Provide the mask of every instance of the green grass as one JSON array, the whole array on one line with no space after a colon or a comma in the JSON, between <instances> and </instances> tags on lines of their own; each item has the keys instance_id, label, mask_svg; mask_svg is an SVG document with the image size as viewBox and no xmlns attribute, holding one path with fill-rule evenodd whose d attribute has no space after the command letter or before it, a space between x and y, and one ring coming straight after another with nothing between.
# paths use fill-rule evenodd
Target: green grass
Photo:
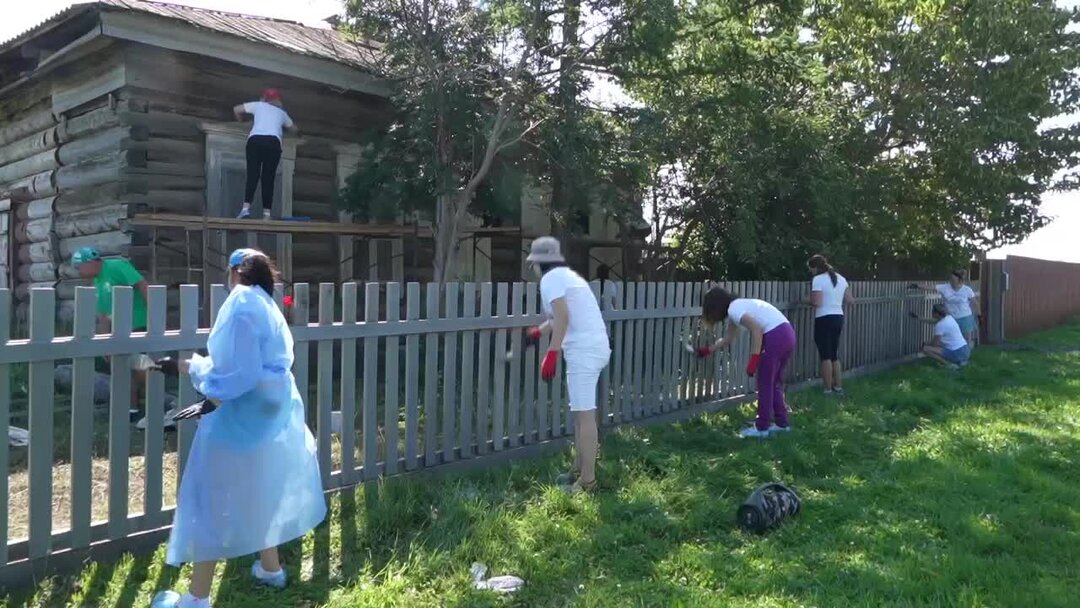
<instances>
[{"instance_id":1,"label":"green grass","mask_svg":"<svg viewBox=\"0 0 1080 608\"><path fill-rule=\"evenodd\" d=\"M791 396L797 433L763 442L739 441L734 434L751 416L748 407L669 426L623 430L604 438L599 496L565 497L548 483L568 460L562 456L493 468L483 473L430 480L392 480L333 499L331 523L284 552L293 584L285 593L255 590L247 579L248 559L222 566L214 602L217 607L523 607L1026 606L1080 606L1080 355L982 349L971 367L955 374L924 362L849 384L846 401L831 400L811 390ZM93 564L76 577L47 581L31 596L6 605L144 607L155 589L186 585L186 572L162 566L162 550L153 555L126 559L116 564ZM733 523L736 506L760 481L788 482L803 494L804 512L780 530L759 538L738 531ZM511 599L469 589L468 570L473 560L487 563L495 574L516 573L528 583ZM1076 326L1037 339L1051 341L1078 334Z\"/></svg>"}]
</instances>

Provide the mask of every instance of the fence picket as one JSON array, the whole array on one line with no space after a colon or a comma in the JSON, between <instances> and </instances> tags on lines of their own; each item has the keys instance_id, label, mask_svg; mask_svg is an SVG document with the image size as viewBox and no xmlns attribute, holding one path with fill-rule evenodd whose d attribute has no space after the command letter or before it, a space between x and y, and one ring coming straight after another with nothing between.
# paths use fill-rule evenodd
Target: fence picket
<instances>
[{"instance_id":1,"label":"fence picket","mask_svg":"<svg viewBox=\"0 0 1080 608\"><path fill-rule=\"evenodd\" d=\"M657 389L660 362L659 349L659 328L664 321L655 319L651 316L646 322L646 383L644 393L644 413L648 416L659 412L658 397L659 393ZM648 284L646 307L654 311L660 308L659 304L663 297L664 285L652 282Z\"/></svg>"},{"instance_id":2,"label":"fence picket","mask_svg":"<svg viewBox=\"0 0 1080 608\"><path fill-rule=\"evenodd\" d=\"M159 524L165 523L162 513L163 493L163 458L165 449L164 432L164 404L165 394L164 375L144 370L145 390L144 396L146 423L144 438L144 512L149 521ZM147 335L162 336L166 330L167 295L165 286L156 285L147 287ZM156 359L159 353L147 353Z\"/></svg>"},{"instance_id":3,"label":"fence picket","mask_svg":"<svg viewBox=\"0 0 1080 608\"><path fill-rule=\"evenodd\" d=\"M406 470L413 470L417 468L418 462L419 393L419 335L410 333L406 338L405 409L406 425L405 460ZM413 321L420 318L420 284L411 281L407 286L406 305L406 320Z\"/></svg>"},{"instance_id":4,"label":"fence picket","mask_svg":"<svg viewBox=\"0 0 1080 608\"><path fill-rule=\"evenodd\" d=\"M524 444L530 444L538 440L537 406L536 363L536 347L523 348L517 351L517 359L523 359L524 375ZM526 284L525 291L525 315L531 317L537 314L537 284L531 282Z\"/></svg>"},{"instance_id":5,"label":"fence picket","mask_svg":"<svg viewBox=\"0 0 1080 608\"><path fill-rule=\"evenodd\" d=\"M430 467L438 464L437 460L438 408L436 400L438 396L438 374L437 370L439 335L430 331L425 337L424 412L424 450L425 458L423 466ZM431 321L439 318L440 304L440 286L436 283L428 283L426 291L426 320Z\"/></svg>"},{"instance_id":6,"label":"fence picket","mask_svg":"<svg viewBox=\"0 0 1080 608\"><path fill-rule=\"evenodd\" d=\"M54 361L38 361L30 364L28 384L29 402L29 429L32 439L29 446L29 557L34 558L48 556L52 543L52 497L54 389ZM53 289L32 288L30 296L30 341L50 343L55 333L55 293ZM126 297L114 298L114 304L128 305L125 328L124 315L114 307L117 329L121 332L130 333L130 318L131 288L126 288ZM124 494L126 500L126 469L125 465ZM130 372L127 379L130 384Z\"/></svg>"},{"instance_id":7,"label":"fence picket","mask_svg":"<svg viewBox=\"0 0 1080 608\"><path fill-rule=\"evenodd\" d=\"M341 426L341 467L342 483L351 484L356 482L356 449L357 431L356 426L357 384L356 380L357 362L357 339L343 339L340 346L341 358L340 402ZM354 282L349 282L342 285L342 325L356 325L358 312L358 285Z\"/></svg>"},{"instance_id":8,"label":"fence picket","mask_svg":"<svg viewBox=\"0 0 1080 608\"><path fill-rule=\"evenodd\" d=\"M108 537L114 540L127 536L129 464L130 455L131 381L130 354L110 356L109 494ZM131 333L133 293L131 287L116 287L113 291L112 335L126 337ZM48 315L51 323L54 314L51 302L48 308L41 310L41 316ZM32 425L31 436L37 436ZM36 509L31 502L32 513ZM52 406L50 402L50 424ZM30 413L33 417L33 405ZM47 510L52 508L44 505ZM49 465L51 469L51 455Z\"/></svg>"},{"instance_id":9,"label":"fence picket","mask_svg":"<svg viewBox=\"0 0 1080 608\"><path fill-rule=\"evenodd\" d=\"M71 457L71 545L76 549L88 546L91 541L90 529L92 513L94 398L93 387L95 379L94 358L76 358L73 362L72 372ZM73 334L74 339L93 339L96 322L96 289L92 287L77 287L75 293L75 312ZM6 332L8 327L4 319L0 318L0 331ZM7 484L7 471L3 468L3 483ZM0 400L5 399L8 393L4 390L0 395ZM7 415L2 418L3 424L7 425ZM7 458L7 450L3 450L3 457ZM7 370L0 370L5 376Z\"/></svg>"},{"instance_id":10,"label":"fence picket","mask_svg":"<svg viewBox=\"0 0 1080 608\"><path fill-rule=\"evenodd\" d=\"M660 355L663 359L663 376L661 384L663 395L660 401L663 411L671 411L677 408L676 385L675 373L678 368L678 362L675 358L679 355L675 350L676 337L678 333L678 320L676 316L664 321L664 333L663 350ZM668 283L667 288L667 296L665 303L667 310L675 309L678 295L678 283Z\"/></svg>"},{"instance_id":11,"label":"fence picket","mask_svg":"<svg viewBox=\"0 0 1080 608\"><path fill-rule=\"evenodd\" d=\"M610 415L610 424L618 424L622 422L624 413L624 395L621 387L624 376L623 372L624 358L624 342L623 329L626 323L622 321L615 321L609 324L613 346L612 356L608 368L608 386L611 394ZM617 284L615 310L626 310L625 299L626 292L624 283Z\"/></svg>"},{"instance_id":12,"label":"fence picket","mask_svg":"<svg viewBox=\"0 0 1080 608\"><path fill-rule=\"evenodd\" d=\"M507 361L505 355L507 348L507 330L500 329L495 332L494 353L493 361L494 387L492 433L493 447L494 451L501 451L505 445L506 431L505 425ZM504 319L508 313L508 285L504 283L498 283L496 290L496 303L495 316Z\"/></svg>"},{"instance_id":13,"label":"fence picket","mask_svg":"<svg viewBox=\"0 0 1080 608\"><path fill-rule=\"evenodd\" d=\"M378 397L378 359L379 337L369 337L364 339L363 350L362 410L363 444L363 478L367 481L376 479L380 473L378 462L378 419L377 415ZM380 284L373 282L365 283L365 311L364 320L365 324L376 324L379 319L379 306Z\"/></svg>"},{"instance_id":14,"label":"fence picket","mask_svg":"<svg viewBox=\"0 0 1080 608\"><path fill-rule=\"evenodd\" d=\"M521 444L522 436L522 427L521 423L522 409L521 389L522 385L521 364L522 332L520 328L510 329L509 340L509 346L506 352L510 355L508 384L509 388L508 403L508 435L510 448L517 447ZM523 309L524 283L516 282L512 285L511 300L511 315L517 319L521 318Z\"/></svg>"},{"instance_id":15,"label":"fence picket","mask_svg":"<svg viewBox=\"0 0 1080 608\"><path fill-rule=\"evenodd\" d=\"M333 393L334 344L331 340L319 341L317 346L316 399L317 457L324 487L329 488L333 469L332 456L331 425ZM318 313L317 323L322 326L332 325L334 321L335 284L323 282L319 286ZM342 422L342 432L346 427Z\"/></svg>"},{"instance_id":16,"label":"fence picket","mask_svg":"<svg viewBox=\"0 0 1080 608\"><path fill-rule=\"evenodd\" d=\"M647 383L645 379L647 373L645 362L649 359L647 349L641 346L646 343L646 326L644 320L639 319L634 321L634 369L633 376L634 380L632 396L633 400L633 419L639 419L645 415L645 407L644 394ZM636 310L640 311L647 309L648 284L639 282L636 286Z\"/></svg>"},{"instance_id":17,"label":"fence picket","mask_svg":"<svg viewBox=\"0 0 1080 608\"><path fill-rule=\"evenodd\" d=\"M477 451L480 456L488 453L488 438L491 432L490 418L491 402L490 365L492 332L488 330L480 330L478 334L478 370L477 379L475 436ZM492 309L492 284L484 281L481 285L480 296L480 318L490 318Z\"/></svg>"},{"instance_id":18,"label":"fence picket","mask_svg":"<svg viewBox=\"0 0 1080 608\"><path fill-rule=\"evenodd\" d=\"M309 367L310 343L297 340L294 344L294 355L293 374L300 395L305 407L305 418L309 424L313 423L309 395ZM292 326L302 328L307 327L310 319L310 300L309 285L305 283L298 283L293 286L294 302L292 313ZM215 314L218 307L214 307Z\"/></svg>"},{"instance_id":19,"label":"fence picket","mask_svg":"<svg viewBox=\"0 0 1080 608\"><path fill-rule=\"evenodd\" d=\"M201 300L198 285L188 285L180 286L180 336L189 337L195 335L199 324L199 309ZM180 482L190 451L196 428L196 422L192 420L182 420L177 425L178 461L176 487L180 488ZM192 383L188 380L180 380L178 387L178 406L183 407L192 403L198 398ZM191 351L182 351L177 354L180 359L186 360L192 355Z\"/></svg>"},{"instance_id":20,"label":"fence picket","mask_svg":"<svg viewBox=\"0 0 1080 608\"><path fill-rule=\"evenodd\" d=\"M392 475L398 473L399 447L399 423L400 419L399 398L399 376L400 338L396 336L388 336L385 345L384 421L385 448L384 455L384 475ZM400 321L401 295L400 283L394 282L386 283L386 322L396 324Z\"/></svg>"},{"instance_id":21,"label":"fence picket","mask_svg":"<svg viewBox=\"0 0 1080 608\"><path fill-rule=\"evenodd\" d=\"M456 432L457 402L457 356L458 350L452 346L457 344L456 333L452 332L444 335L444 344L449 347L443 349L443 366L442 373L443 383L442 446L443 462L452 462L455 458L455 444L457 440ZM458 283L448 283L445 288L445 318L450 319L457 318L459 291Z\"/></svg>"},{"instance_id":22,"label":"fence picket","mask_svg":"<svg viewBox=\"0 0 1080 608\"><path fill-rule=\"evenodd\" d=\"M461 458L471 458L473 454L473 415L476 396L473 390L475 379L474 373L475 359L475 331L462 331L461 336L461 388L459 404L459 441ZM462 315L463 319L474 319L476 314L476 286L472 283L466 283L463 289Z\"/></svg>"}]
</instances>

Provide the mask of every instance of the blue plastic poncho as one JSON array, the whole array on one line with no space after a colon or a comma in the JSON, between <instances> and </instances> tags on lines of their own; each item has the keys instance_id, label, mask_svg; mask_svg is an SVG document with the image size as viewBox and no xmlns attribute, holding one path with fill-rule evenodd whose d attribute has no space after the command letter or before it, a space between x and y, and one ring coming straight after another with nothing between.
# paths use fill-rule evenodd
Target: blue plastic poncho
<instances>
[{"instance_id":1,"label":"blue plastic poncho","mask_svg":"<svg viewBox=\"0 0 1080 608\"><path fill-rule=\"evenodd\" d=\"M325 519L326 509L314 440L304 420L304 406L290 370L293 359L293 341L287 323L271 298L260 287L236 286L225 301L208 338L209 357L194 356L189 373L195 389L220 403L218 409L200 419L181 483L167 555L168 564L220 560L247 555L301 537Z\"/></svg>"}]
</instances>

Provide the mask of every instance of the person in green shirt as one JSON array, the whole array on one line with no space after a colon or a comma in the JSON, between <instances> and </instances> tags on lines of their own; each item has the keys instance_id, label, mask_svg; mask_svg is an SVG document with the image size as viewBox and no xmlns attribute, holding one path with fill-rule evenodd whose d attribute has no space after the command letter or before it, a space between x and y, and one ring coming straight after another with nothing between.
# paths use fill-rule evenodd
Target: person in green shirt
<instances>
[{"instance_id":1,"label":"person in green shirt","mask_svg":"<svg viewBox=\"0 0 1080 608\"><path fill-rule=\"evenodd\" d=\"M129 286L134 288L132 316L132 331L145 331L147 324L147 305L148 283L129 261L121 258L102 259L100 254L94 247L82 247L73 253L71 260L72 265L84 279L92 279L96 292L98 320L97 327L99 333L111 333L113 312L112 305L112 291L114 287ZM145 373L133 372L131 397L132 415L137 417L142 410L139 406L142 388L145 384Z\"/></svg>"},{"instance_id":2,"label":"person in green shirt","mask_svg":"<svg viewBox=\"0 0 1080 608\"><path fill-rule=\"evenodd\" d=\"M121 258L102 259L98 251L92 247L82 247L72 255L72 266L78 270L83 279L92 279L97 293L98 329L102 332L111 331L112 307L112 288L118 286L129 286L134 288L132 316L132 330L137 331L145 331L147 322L147 302L148 286L145 280L129 261Z\"/></svg>"}]
</instances>

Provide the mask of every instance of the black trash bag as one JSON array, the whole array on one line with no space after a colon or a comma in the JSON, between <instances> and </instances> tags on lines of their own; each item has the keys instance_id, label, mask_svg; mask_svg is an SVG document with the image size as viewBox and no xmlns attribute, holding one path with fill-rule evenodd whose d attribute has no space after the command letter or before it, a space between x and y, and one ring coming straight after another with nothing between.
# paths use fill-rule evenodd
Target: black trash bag
<instances>
[{"instance_id":1,"label":"black trash bag","mask_svg":"<svg viewBox=\"0 0 1080 608\"><path fill-rule=\"evenodd\" d=\"M737 522L746 531L761 534L780 525L784 520L799 513L801 506L801 501L797 494L790 488L780 483L767 483L758 487L740 507L737 512Z\"/></svg>"}]
</instances>

